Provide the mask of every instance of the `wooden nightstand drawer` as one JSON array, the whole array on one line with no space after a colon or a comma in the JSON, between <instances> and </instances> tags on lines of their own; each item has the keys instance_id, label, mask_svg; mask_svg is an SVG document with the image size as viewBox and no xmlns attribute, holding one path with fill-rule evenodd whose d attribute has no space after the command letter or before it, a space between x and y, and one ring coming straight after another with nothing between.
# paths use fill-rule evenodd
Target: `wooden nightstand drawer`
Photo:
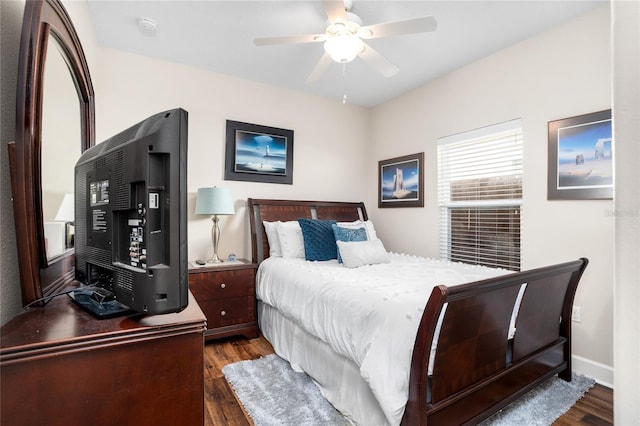
<instances>
[{"instance_id":1,"label":"wooden nightstand drawer","mask_svg":"<svg viewBox=\"0 0 640 426\"><path fill-rule=\"evenodd\" d=\"M256 320L255 306L250 297L238 297L219 300L210 300L200 305L204 312L208 312L207 317L207 325L209 329L252 322Z\"/></svg>"},{"instance_id":2,"label":"wooden nightstand drawer","mask_svg":"<svg viewBox=\"0 0 640 426\"><path fill-rule=\"evenodd\" d=\"M243 269L239 270L212 272L192 273L190 276L190 285L199 303L204 300L243 296L251 296L255 294L254 273L254 269Z\"/></svg>"},{"instance_id":3,"label":"wooden nightstand drawer","mask_svg":"<svg viewBox=\"0 0 640 426\"><path fill-rule=\"evenodd\" d=\"M240 334L251 338L259 336L256 311L255 288L255 276L257 265L241 259L237 262L230 262L215 266L193 267L189 270L189 287L199 305L207 318L207 329L205 336L206 340Z\"/></svg>"}]
</instances>

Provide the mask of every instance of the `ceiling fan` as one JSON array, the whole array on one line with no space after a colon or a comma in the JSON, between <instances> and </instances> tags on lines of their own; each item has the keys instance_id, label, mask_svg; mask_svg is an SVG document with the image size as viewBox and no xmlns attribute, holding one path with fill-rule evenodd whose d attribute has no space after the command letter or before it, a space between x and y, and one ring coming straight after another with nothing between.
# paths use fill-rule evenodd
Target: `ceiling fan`
<instances>
[{"instance_id":1,"label":"ceiling fan","mask_svg":"<svg viewBox=\"0 0 640 426\"><path fill-rule=\"evenodd\" d=\"M353 0L322 0L323 7L328 17L327 25L324 33L293 36L259 37L254 39L254 44L258 46L284 44L324 42L325 52L318 62L309 76L307 82L317 81L332 62L346 63L360 57L384 76L391 77L399 71L398 67L385 58L364 41L369 39L433 31L437 29L437 20L432 16L427 16L405 20L388 22L364 26L360 17L351 12Z\"/></svg>"}]
</instances>

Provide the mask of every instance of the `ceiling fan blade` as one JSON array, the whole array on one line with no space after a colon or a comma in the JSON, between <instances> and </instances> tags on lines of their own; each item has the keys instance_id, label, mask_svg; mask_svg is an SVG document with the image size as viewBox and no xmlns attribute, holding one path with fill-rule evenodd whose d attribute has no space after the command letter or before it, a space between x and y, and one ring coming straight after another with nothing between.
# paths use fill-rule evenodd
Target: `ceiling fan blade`
<instances>
[{"instance_id":1,"label":"ceiling fan blade","mask_svg":"<svg viewBox=\"0 0 640 426\"><path fill-rule=\"evenodd\" d=\"M306 81L307 83L311 83L317 81L322 75L333 61L328 53L324 53L308 77Z\"/></svg>"},{"instance_id":2,"label":"ceiling fan blade","mask_svg":"<svg viewBox=\"0 0 640 426\"><path fill-rule=\"evenodd\" d=\"M431 32L436 30L438 24L436 19L432 16L427 16L423 17L405 20L382 23L361 27L359 34L361 38L366 39L393 36L417 33L426 32Z\"/></svg>"},{"instance_id":3,"label":"ceiling fan blade","mask_svg":"<svg viewBox=\"0 0 640 426\"><path fill-rule=\"evenodd\" d=\"M323 0L323 6L326 13L331 23L341 22L347 24L348 20L343 0Z\"/></svg>"},{"instance_id":4,"label":"ceiling fan blade","mask_svg":"<svg viewBox=\"0 0 640 426\"><path fill-rule=\"evenodd\" d=\"M386 59L380 54L372 48L369 45L365 43L365 47L363 51L359 54L359 57L366 61L370 65L380 73L386 77L391 77L399 72L399 68L395 65Z\"/></svg>"},{"instance_id":5,"label":"ceiling fan blade","mask_svg":"<svg viewBox=\"0 0 640 426\"><path fill-rule=\"evenodd\" d=\"M287 44L306 43L324 41L326 40L326 36L323 34L308 34L310 35L287 36L263 37L254 38L254 44L257 46Z\"/></svg>"}]
</instances>

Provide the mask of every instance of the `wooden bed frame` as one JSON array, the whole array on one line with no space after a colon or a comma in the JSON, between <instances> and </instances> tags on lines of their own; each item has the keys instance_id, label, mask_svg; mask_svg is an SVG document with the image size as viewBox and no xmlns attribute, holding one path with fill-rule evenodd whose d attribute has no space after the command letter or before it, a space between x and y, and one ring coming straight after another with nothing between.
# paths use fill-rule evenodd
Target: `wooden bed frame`
<instances>
[{"instance_id":1,"label":"wooden bed frame","mask_svg":"<svg viewBox=\"0 0 640 426\"><path fill-rule=\"evenodd\" d=\"M488 417L549 378L557 374L566 381L571 381L571 311L576 289L589 260L582 258L578 260L451 287L438 286L433 289L422 317L413 352L410 373L409 394L402 425L430 425L475 424ZM259 263L269 256L269 247L262 221L286 221L301 218L333 219L340 221L367 220L367 214L363 203L248 199L250 218L253 262ZM522 283L528 284L521 300L516 323L517 332L512 339L507 339L512 312ZM427 371L431 354L430 348L440 315L446 303L446 310L441 327L431 376Z\"/></svg>"}]
</instances>

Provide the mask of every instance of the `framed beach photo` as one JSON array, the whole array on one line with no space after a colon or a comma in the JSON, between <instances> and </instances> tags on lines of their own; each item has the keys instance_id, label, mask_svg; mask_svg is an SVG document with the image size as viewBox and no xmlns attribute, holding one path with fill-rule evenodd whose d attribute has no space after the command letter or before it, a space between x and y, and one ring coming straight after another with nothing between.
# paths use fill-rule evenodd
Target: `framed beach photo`
<instances>
[{"instance_id":1,"label":"framed beach photo","mask_svg":"<svg viewBox=\"0 0 640 426\"><path fill-rule=\"evenodd\" d=\"M225 180L247 181L271 183L293 184L293 144L294 132L290 130L242 122L226 120L226 129Z\"/></svg>"},{"instance_id":2,"label":"framed beach photo","mask_svg":"<svg viewBox=\"0 0 640 426\"><path fill-rule=\"evenodd\" d=\"M379 161L378 198L378 207L382 208L391 207L424 207L424 189L423 185L424 153L420 153Z\"/></svg>"},{"instance_id":3,"label":"framed beach photo","mask_svg":"<svg viewBox=\"0 0 640 426\"><path fill-rule=\"evenodd\" d=\"M612 131L611 109L597 112L548 122L548 200L613 199L614 169L613 165L614 145Z\"/></svg>"}]
</instances>

